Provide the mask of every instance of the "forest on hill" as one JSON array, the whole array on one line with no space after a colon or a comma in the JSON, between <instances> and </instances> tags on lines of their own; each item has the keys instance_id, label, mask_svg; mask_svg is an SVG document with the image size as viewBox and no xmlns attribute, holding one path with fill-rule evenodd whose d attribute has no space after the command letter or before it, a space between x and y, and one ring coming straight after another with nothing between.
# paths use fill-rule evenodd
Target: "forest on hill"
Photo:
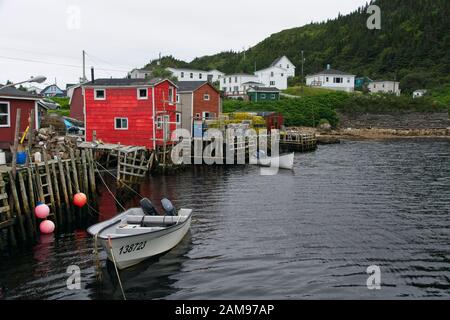
<instances>
[{"instance_id":1,"label":"forest on hill","mask_svg":"<svg viewBox=\"0 0 450 320\"><path fill-rule=\"evenodd\" d=\"M162 59L161 66L186 67L198 69L218 69L226 73L243 72L253 72L255 67L259 68L268 67L278 56L287 55L297 67L297 74L300 74L301 58L301 51L304 51L305 60L304 69L306 74L313 73L321 70L329 63L335 69L339 69L362 76L367 76L373 79L400 80L403 91L407 93L420 88L437 88L450 83L450 14L450 0L424 0L416 1L394 0L377 0L372 2L381 8L381 30L369 30L366 23L369 16L367 12L368 4L347 15L342 15L324 22L312 23L301 27L285 30L272 35L255 46L243 52L222 52L215 55L200 57L188 63L169 56ZM156 59L145 67L150 68L156 65ZM220 41L219 35L216 41Z\"/></svg>"}]
</instances>

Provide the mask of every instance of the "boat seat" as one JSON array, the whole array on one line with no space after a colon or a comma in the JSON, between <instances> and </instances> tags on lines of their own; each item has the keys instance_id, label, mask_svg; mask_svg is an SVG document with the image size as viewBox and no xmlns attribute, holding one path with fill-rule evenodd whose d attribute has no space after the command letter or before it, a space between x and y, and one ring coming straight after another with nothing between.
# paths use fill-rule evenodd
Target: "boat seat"
<instances>
[{"instance_id":1,"label":"boat seat","mask_svg":"<svg viewBox=\"0 0 450 320\"><path fill-rule=\"evenodd\" d=\"M164 226L176 224L177 222L181 223L185 221L186 220L186 216L145 216L145 217L141 215L131 215L126 218L126 223L128 224L135 225L139 225L142 223L145 225L151 225L160 226L158 225Z\"/></svg>"},{"instance_id":2,"label":"boat seat","mask_svg":"<svg viewBox=\"0 0 450 320\"><path fill-rule=\"evenodd\" d=\"M138 225L134 224L131 225L129 224L125 225L121 225L116 228L116 233L119 234L133 234L133 235L151 232L158 231L164 229L163 227L142 227Z\"/></svg>"}]
</instances>

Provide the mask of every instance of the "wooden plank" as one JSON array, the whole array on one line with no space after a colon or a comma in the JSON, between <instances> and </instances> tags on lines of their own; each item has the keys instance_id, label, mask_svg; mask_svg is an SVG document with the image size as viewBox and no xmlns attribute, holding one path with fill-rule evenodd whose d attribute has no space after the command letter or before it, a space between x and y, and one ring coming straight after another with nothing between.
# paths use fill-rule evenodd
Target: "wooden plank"
<instances>
[{"instance_id":1,"label":"wooden plank","mask_svg":"<svg viewBox=\"0 0 450 320\"><path fill-rule=\"evenodd\" d=\"M51 167L51 171L53 180L54 188L54 192L56 200L56 206L55 210L57 221L58 219L58 224L62 224L61 205L61 198L57 174L55 163L52 163Z\"/></svg>"},{"instance_id":2,"label":"wooden plank","mask_svg":"<svg viewBox=\"0 0 450 320\"><path fill-rule=\"evenodd\" d=\"M80 192L80 188L78 180L78 175L76 166L74 153L73 149L70 149L70 153L72 168L72 173L73 177L72 181L74 184L76 190L74 191L76 192Z\"/></svg>"},{"instance_id":3,"label":"wooden plank","mask_svg":"<svg viewBox=\"0 0 450 320\"><path fill-rule=\"evenodd\" d=\"M0 194L0 200L8 199L8 195L5 193L4 194Z\"/></svg>"},{"instance_id":4,"label":"wooden plank","mask_svg":"<svg viewBox=\"0 0 450 320\"><path fill-rule=\"evenodd\" d=\"M56 211L55 201L54 192L52 184L52 178L48 162L47 155L47 154L44 149L43 152L44 163L46 175L46 183L48 184L47 189L48 187L48 191L50 198L50 202L53 210Z\"/></svg>"},{"instance_id":5,"label":"wooden plank","mask_svg":"<svg viewBox=\"0 0 450 320\"><path fill-rule=\"evenodd\" d=\"M60 157L58 157L58 166L60 179L62 191L63 191L64 201L66 205L67 209L68 209L70 205L69 201L69 197L68 197L66 181L65 176L63 164ZM70 174L68 171L67 175L70 176Z\"/></svg>"},{"instance_id":6,"label":"wooden plank","mask_svg":"<svg viewBox=\"0 0 450 320\"><path fill-rule=\"evenodd\" d=\"M10 209L10 207L9 206L5 206L0 208L0 213L8 212Z\"/></svg>"},{"instance_id":7,"label":"wooden plank","mask_svg":"<svg viewBox=\"0 0 450 320\"><path fill-rule=\"evenodd\" d=\"M16 175L17 159L17 155L19 139L19 135L21 120L21 110L19 107L16 112L16 119L14 135L14 143L13 147L12 168L12 172L14 178Z\"/></svg>"},{"instance_id":8,"label":"wooden plank","mask_svg":"<svg viewBox=\"0 0 450 320\"><path fill-rule=\"evenodd\" d=\"M86 155L86 151L84 150L82 150L81 155L82 164L83 176L83 184L84 192L87 196L89 194L89 190L88 175L87 168Z\"/></svg>"},{"instance_id":9,"label":"wooden plank","mask_svg":"<svg viewBox=\"0 0 450 320\"><path fill-rule=\"evenodd\" d=\"M35 192L34 188L32 171L30 166L29 165L27 169L28 181L28 190L30 202L30 207L32 211L31 214L34 231L36 235L37 225L36 217L34 213L34 209L36 205Z\"/></svg>"},{"instance_id":10,"label":"wooden plank","mask_svg":"<svg viewBox=\"0 0 450 320\"><path fill-rule=\"evenodd\" d=\"M13 226L11 224L8 229L8 234L9 242L11 247L14 248L18 245L17 244L16 234ZM11 212L8 199L2 199L4 200L0 200L0 202L3 208L7 208L9 210L6 210L4 216L0 216L1 220L11 220ZM5 183L3 179L3 174L0 174L0 193L4 194L5 193L6 193Z\"/></svg>"},{"instance_id":11,"label":"wooden plank","mask_svg":"<svg viewBox=\"0 0 450 320\"><path fill-rule=\"evenodd\" d=\"M35 230L32 221L32 216L31 218L32 213L29 206L28 199L27 191L25 185L25 184L22 173L18 173L19 184L20 192L21 190L22 203L24 211L24 217L26 221L27 231L29 236L34 237L35 235Z\"/></svg>"},{"instance_id":12,"label":"wooden plank","mask_svg":"<svg viewBox=\"0 0 450 320\"><path fill-rule=\"evenodd\" d=\"M14 220L10 219L12 220L8 220L0 222L0 229L3 229L9 227L13 227L14 223Z\"/></svg>"},{"instance_id":13,"label":"wooden plank","mask_svg":"<svg viewBox=\"0 0 450 320\"><path fill-rule=\"evenodd\" d=\"M16 215L18 219L19 225L20 236L23 241L26 241L26 234L24 226L23 218L19 199L17 192L14 176L13 176L12 172L9 172L9 176L10 180L9 182L11 191L12 199L13 197L14 206L16 211Z\"/></svg>"}]
</instances>

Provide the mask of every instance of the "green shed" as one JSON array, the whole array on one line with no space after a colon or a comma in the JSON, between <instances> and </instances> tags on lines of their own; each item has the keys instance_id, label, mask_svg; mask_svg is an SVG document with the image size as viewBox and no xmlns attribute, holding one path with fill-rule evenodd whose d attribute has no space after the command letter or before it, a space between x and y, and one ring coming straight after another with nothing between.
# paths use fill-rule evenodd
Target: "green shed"
<instances>
[{"instance_id":1,"label":"green shed","mask_svg":"<svg viewBox=\"0 0 450 320\"><path fill-rule=\"evenodd\" d=\"M276 88L272 87L252 87L246 91L249 98L249 100L254 102L271 101L278 101L280 98L280 90Z\"/></svg>"}]
</instances>

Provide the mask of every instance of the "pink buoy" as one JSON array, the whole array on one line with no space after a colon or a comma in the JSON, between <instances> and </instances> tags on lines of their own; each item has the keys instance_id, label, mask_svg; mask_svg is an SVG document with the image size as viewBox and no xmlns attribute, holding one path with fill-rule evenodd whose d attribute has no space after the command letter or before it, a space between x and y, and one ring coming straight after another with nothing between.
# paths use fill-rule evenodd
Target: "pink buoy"
<instances>
[{"instance_id":1,"label":"pink buoy","mask_svg":"<svg viewBox=\"0 0 450 320\"><path fill-rule=\"evenodd\" d=\"M80 192L80 193L75 194L73 200L74 205L81 208L86 205L87 201L87 196L83 193Z\"/></svg>"},{"instance_id":2,"label":"pink buoy","mask_svg":"<svg viewBox=\"0 0 450 320\"><path fill-rule=\"evenodd\" d=\"M45 204L41 204L35 207L35 213L36 217L41 219L45 219L49 216L50 210L50 208Z\"/></svg>"},{"instance_id":3,"label":"pink buoy","mask_svg":"<svg viewBox=\"0 0 450 320\"><path fill-rule=\"evenodd\" d=\"M45 220L40 223L40 232L43 234L49 234L53 233L55 229L55 225L54 224L51 220Z\"/></svg>"}]
</instances>

